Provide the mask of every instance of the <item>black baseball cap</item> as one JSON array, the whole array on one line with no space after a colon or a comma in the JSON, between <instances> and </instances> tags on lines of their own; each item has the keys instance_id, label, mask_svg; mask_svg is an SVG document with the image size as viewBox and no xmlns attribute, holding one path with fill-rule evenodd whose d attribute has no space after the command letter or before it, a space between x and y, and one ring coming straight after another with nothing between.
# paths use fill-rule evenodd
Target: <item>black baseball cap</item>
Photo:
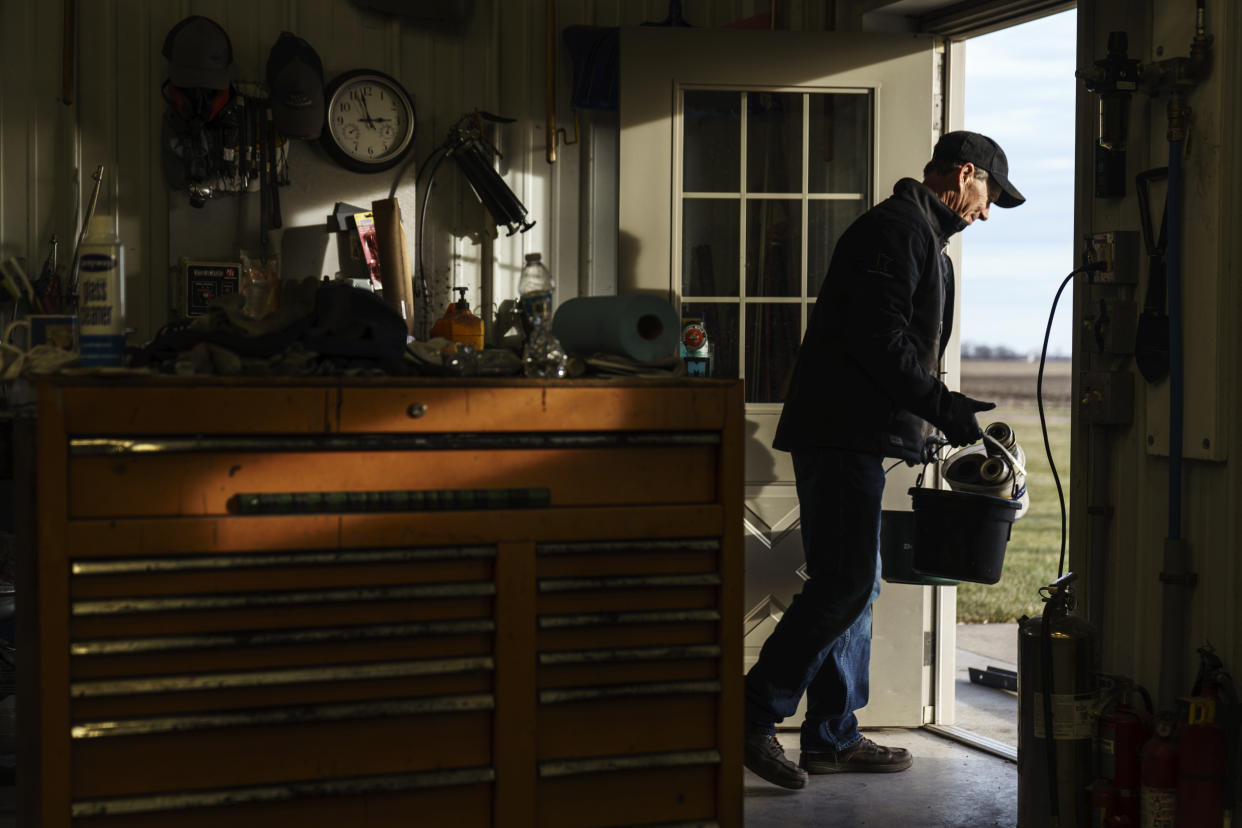
<instances>
[{"instance_id":1,"label":"black baseball cap","mask_svg":"<svg viewBox=\"0 0 1242 828\"><path fill-rule=\"evenodd\" d=\"M322 127L325 106L323 68L320 57L306 41L288 32L283 31L269 53L266 70L270 104L274 124L283 135L294 138L314 139L319 137Z\"/></svg>"},{"instance_id":2,"label":"black baseball cap","mask_svg":"<svg viewBox=\"0 0 1242 828\"><path fill-rule=\"evenodd\" d=\"M968 131L955 131L943 135L937 143L933 152L933 159L959 164L968 162L988 172L989 176L1000 186L1001 192L994 204L1004 208L1016 207L1026 200L1008 179L1008 164L1006 154L995 141L981 134Z\"/></svg>"},{"instance_id":3,"label":"black baseball cap","mask_svg":"<svg viewBox=\"0 0 1242 828\"><path fill-rule=\"evenodd\" d=\"M230 85L229 69L233 56L231 43L225 30L215 21L203 16L190 16L180 21L168 32L161 53L169 60L169 79L173 85L182 88L202 88L226 91Z\"/></svg>"}]
</instances>

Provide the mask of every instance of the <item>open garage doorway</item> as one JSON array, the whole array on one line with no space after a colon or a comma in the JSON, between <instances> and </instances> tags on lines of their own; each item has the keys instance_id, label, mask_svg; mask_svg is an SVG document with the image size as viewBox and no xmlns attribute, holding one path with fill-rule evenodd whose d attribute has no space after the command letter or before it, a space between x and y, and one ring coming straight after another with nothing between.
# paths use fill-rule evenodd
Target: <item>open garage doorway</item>
<instances>
[{"instance_id":1,"label":"open garage doorway","mask_svg":"<svg viewBox=\"0 0 1242 828\"><path fill-rule=\"evenodd\" d=\"M1011 178L1028 199L1019 209L991 211L989 220L962 233L961 388L966 395L998 403L980 424L1009 423L1026 455L1030 510L1013 527L1001 580L995 585L963 584L957 587L956 684L956 728L1017 750L1017 695L1007 678L1017 670L1018 618L1042 614L1039 589L1056 578L1061 539L1061 507L1043 444L1035 394L1037 373L1052 299L1060 280L1075 266L1073 226L1076 10L1071 10L966 40L964 128L992 136L1008 153ZM1050 332L1043 387L1050 445L1067 504L1069 487L1072 309L1064 296Z\"/></svg>"}]
</instances>

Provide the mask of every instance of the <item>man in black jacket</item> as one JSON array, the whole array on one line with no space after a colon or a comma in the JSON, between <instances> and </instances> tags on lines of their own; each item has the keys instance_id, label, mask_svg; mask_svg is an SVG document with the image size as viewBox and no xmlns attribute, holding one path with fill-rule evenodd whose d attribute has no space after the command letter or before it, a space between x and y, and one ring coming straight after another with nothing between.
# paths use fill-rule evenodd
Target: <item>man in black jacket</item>
<instances>
[{"instance_id":1,"label":"man in black jacket","mask_svg":"<svg viewBox=\"0 0 1242 828\"><path fill-rule=\"evenodd\" d=\"M955 276L944 250L950 236L977 220L987 221L990 206L1014 207L1025 199L1009 181L1006 155L993 140L974 132L952 132L939 139L921 182L906 177L897 182L892 196L869 210L847 229L838 242L800 349L773 446L792 453L801 513L801 526L808 578L766 643L746 679L745 766L770 782L791 789L805 786L808 773L901 771L912 764L908 750L880 746L860 734L854 712L867 704L872 604L881 588L878 542L885 457L919 464L933 425L954 446L971 444L983 436L975 414L995 407L949 390L939 378L938 366L951 333ZM787 759L774 735L776 723L794 714L804 693L808 696L798 766Z\"/></svg>"}]
</instances>

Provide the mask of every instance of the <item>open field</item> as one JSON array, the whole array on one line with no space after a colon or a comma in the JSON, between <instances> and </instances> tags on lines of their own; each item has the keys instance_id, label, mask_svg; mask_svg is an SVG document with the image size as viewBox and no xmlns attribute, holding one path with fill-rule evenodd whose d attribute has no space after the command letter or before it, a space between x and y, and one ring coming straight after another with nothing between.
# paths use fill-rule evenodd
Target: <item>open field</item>
<instances>
[{"instance_id":1,"label":"open field","mask_svg":"<svg viewBox=\"0 0 1242 828\"><path fill-rule=\"evenodd\" d=\"M1043 613L1038 589L1056 579L1061 541L1061 509L1043 441L1035 396L1038 362L991 360L962 360L962 392L973 398L997 402L997 409L979 415L980 425L1001 421L1010 424L1027 458L1027 482L1031 503L1027 513L1013 525L1001 580L995 585L964 583L958 587L958 621L963 622L1008 622L1024 615L1034 616ZM1071 365L1067 359L1046 362L1043 389L1049 441L1068 509L1069 485Z\"/></svg>"},{"instance_id":2,"label":"open field","mask_svg":"<svg viewBox=\"0 0 1242 828\"><path fill-rule=\"evenodd\" d=\"M997 402L999 406L1012 406L1020 408L1027 405L1034 411L1039 361L1011 360L961 360L962 391L969 396ZM1045 409L1056 407L1068 409L1071 390L1071 362L1067 360L1050 360L1045 363L1043 392Z\"/></svg>"}]
</instances>

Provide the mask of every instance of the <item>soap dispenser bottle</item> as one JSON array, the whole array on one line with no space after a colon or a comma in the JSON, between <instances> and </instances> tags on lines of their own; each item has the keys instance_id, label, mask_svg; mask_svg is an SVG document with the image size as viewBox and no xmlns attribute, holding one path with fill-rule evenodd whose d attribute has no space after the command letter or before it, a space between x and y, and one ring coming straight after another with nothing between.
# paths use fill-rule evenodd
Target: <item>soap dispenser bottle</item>
<instances>
[{"instance_id":1,"label":"soap dispenser bottle","mask_svg":"<svg viewBox=\"0 0 1242 828\"><path fill-rule=\"evenodd\" d=\"M435 323L430 333L431 337L441 337L460 344L467 344L480 351L484 348L484 331L483 320L472 313L465 297L467 290L465 286L452 288L460 293L458 300L450 303L443 316Z\"/></svg>"}]
</instances>

